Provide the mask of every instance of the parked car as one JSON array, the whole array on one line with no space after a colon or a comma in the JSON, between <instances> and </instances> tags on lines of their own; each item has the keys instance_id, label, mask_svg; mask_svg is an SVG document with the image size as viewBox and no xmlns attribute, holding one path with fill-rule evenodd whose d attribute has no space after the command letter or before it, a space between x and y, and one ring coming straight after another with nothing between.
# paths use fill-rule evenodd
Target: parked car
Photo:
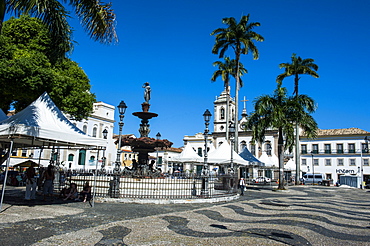
<instances>
[{"instance_id":1,"label":"parked car","mask_svg":"<svg viewBox=\"0 0 370 246\"><path fill-rule=\"evenodd\" d=\"M271 181L271 179L266 177L261 176L253 179L252 178L252 182L257 183L270 183Z\"/></svg>"},{"instance_id":2,"label":"parked car","mask_svg":"<svg viewBox=\"0 0 370 246\"><path fill-rule=\"evenodd\" d=\"M316 174L308 173L306 174L304 174L303 177L304 184L315 184L313 183L321 185L324 179L324 174L320 173L314 173Z\"/></svg>"}]
</instances>

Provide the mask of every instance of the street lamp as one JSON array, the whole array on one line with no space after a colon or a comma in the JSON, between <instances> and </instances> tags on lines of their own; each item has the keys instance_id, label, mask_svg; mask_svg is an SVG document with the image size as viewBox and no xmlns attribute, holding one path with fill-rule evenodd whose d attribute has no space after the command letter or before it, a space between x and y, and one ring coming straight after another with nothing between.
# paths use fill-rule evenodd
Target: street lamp
<instances>
[{"instance_id":1,"label":"street lamp","mask_svg":"<svg viewBox=\"0 0 370 246\"><path fill-rule=\"evenodd\" d=\"M119 105L116 107L118 108L120 121L119 122L119 141L117 150L117 154L116 163L114 171L115 173L119 173L121 164L120 158L121 156L121 142L122 134L121 136L123 125L124 125L123 120L125 112L127 108L127 107L124 101L121 101Z\"/></svg>"},{"instance_id":2,"label":"street lamp","mask_svg":"<svg viewBox=\"0 0 370 246\"><path fill-rule=\"evenodd\" d=\"M104 173L105 173L105 162L106 158L105 157L105 153L106 147L104 147L103 152L102 162L101 167L101 172ZM108 132L107 129L104 129L102 133L103 135L103 139L107 139Z\"/></svg>"},{"instance_id":3,"label":"street lamp","mask_svg":"<svg viewBox=\"0 0 370 246\"><path fill-rule=\"evenodd\" d=\"M234 172L233 154L234 137L235 129L235 124L231 122L230 122L229 126L230 138L231 151L230 166L230 173L233 174Z\"/></svg>"},{"instance_id":4,"label":"street lamp","mask_svg":"<svg viewBox=\"0 0 370 246\"><path fill-rule=\"evenodd\" d=\"M202 189L201 194L206 196L209 194L208 187L208 181L209 169L207 161L208 161L208 152L207 141L209 130L208 128L211 116L212 116L209 110L207 109L204 113L203 115L205 123L204 139L205 141L204 158L203 175L206 177L203 177L202 184Z\"/></svg>"},{"instance_id":5,"label":"street lamp","mask_svg":"<svg viewBox=\"0 0 370 246\"><path fill-rule=\"evenodd\" d=\"M156 166L158 169L158 146L156 149L156 156L157 154L156 159ZM158 132L156 135L157 140L160 140L161 138L161 134Z\"/></svg>"},{"instance_id":6,"label":"street lamp","mask_svg":"<svg viewBox=\"0 0 370 246\"><path fill-rule=\"evenodd\" d=\"M111 197L114 198L118 198L120 193L119 188L119 180L120 172L121 160L120 162L121 156L121 147L122 129L124 124L123 121L124 115L127 108L127 107L124 101L121 101L119 105L116 107L118 108L120 121L119 122L119 141L117 151L117 157L116 159L114 171L113 180L110 181L110 187L109 192Z\"/></svg>"},{"instance_id":7,"label":"street lamp","mask_svg":"<svg viewBox=\"0 0 370 246\"><path fill-rule=\"evenodd\" d=\"M208 149L207 145L207 141L209 130L208 128L210 119L212 115L211 114L209 110L207 109L204 113L203 115L205 123L205 127L204 136L205 141L204 160L204 168L203 173L207 175L208 175L209 170L208 169L208 162L207 164L208 158L208 153L207 149Z\"/></svg>"},{"instance_id":8,"label":"street lamp","mask_svg":"<svg viewBox=\"0 0 370 246\"><path fill-rule=\"evenodd\" d=\"M313 174L312 172L313 180L312 186L313 185L314 185L315 178L314 169L314 158L313 160L314 157L313 152L315 151L311 151L312 163L312 170Z\"/></svg>"},{"instance_id":9,"label":"street lamp","mask_svg":"<svg viewBox=\"0 0 370 246\"><path fill-rule=\"evenodd\" d=\"M361 147L361 162L360 177L361 175L360 180L361 182L360 186L362 190L363 188L363 150ZM364 139L366 144L365 149L364 147L365 153L368 153L368 142L370 139L367 135Z\"/></svg>"}]
</instances>

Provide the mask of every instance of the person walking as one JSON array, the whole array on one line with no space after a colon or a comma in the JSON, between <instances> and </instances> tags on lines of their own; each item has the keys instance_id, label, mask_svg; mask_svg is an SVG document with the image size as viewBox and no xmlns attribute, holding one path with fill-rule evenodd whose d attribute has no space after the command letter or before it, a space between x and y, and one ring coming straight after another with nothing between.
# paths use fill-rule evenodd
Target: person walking
<instances>
[{"instance_id":1,"label":"person walking","mask_svg":"<svg viewBox=\"0 0 370 246\"><path fill-rule=\"evenodd\" d=\"M245 183L244 178L241 178L239 182L239 187L241 190L241 194L239 195L243 196L244 195Z\"/></svg>"},{"instance_id":2,"label":"person walking","mask_svg":"<svg viewBox=\"0 0 370 246\"><path fill-rule=\"evenodd\" d=\"M26 170L26 185L25 200L34 200L36 195L36 189L37 185L36 178L36 174L34 166L35 166L35 163L32 163L30 167Z\"/></svg>"}]
</instances>

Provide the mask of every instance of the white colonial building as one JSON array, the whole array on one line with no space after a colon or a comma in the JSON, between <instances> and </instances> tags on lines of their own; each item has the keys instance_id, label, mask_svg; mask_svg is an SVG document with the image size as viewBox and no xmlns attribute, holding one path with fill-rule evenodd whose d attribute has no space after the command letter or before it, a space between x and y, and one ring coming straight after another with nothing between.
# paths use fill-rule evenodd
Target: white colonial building
<instances>
[{"instance_id":1,"label":"white colonial building","mask_svg":"<svg viewBox=\"0 0 370 246\"><path fill-rule=\"evenodd\" d=\"M304 173L321 173L325 175L326 179L333 180L334 183L340 180L340 176L345 175L357 176L361 178L366 182L369 182L370 173L369 158L370 158L368 142L364 139L370 136L370 132L365 131L357 128L350 128L346 129L318 130L318 137L314 140L310 140L305 137L301 136L300 141L301 154L300 158L301 162L301 171Z\"/></svg>"},{"instance_id":2,"label":"white colonial building","mask_svg":"<svg viewBox=\"0 0 370 246\"><path fill-rule=\"evenodd\" d=\"M306 173L324 173L326 179L331 180L334 184L339 180L341 175L349 175L361 177L365 182L369 182L370 172L369 160L370 156L367 143L365 137L370 136L370 132L355 128L341 129L319 130L317 139L308 139L304 136L300 136L300 147L301 153L300 157L301 173L300 178ZM253 142L251 132L242 130L243 123L247 121L247 112L244 102L244 108L241 117L238 121L237 127L239 135L237 145L240 153L245 146L249 150L251 154L265 164L261 166L253 165L244 167L240 169L240 175L252 178L259 176L264 176L277 179L278 175L277 143L278 137L277 130L271 129L266 132L264 143ZM210 133L207 144L207 149L210 150L210 146L217 148L222 142L226 141L226 130L228 122L226 122L226 104L227 98L225 90L214 102L213 123L213 132ZM184 144L190 143L196 153L200 156L204 155L204 150L205 142L203 133L198 133L192 136L184 136ZM295 175L295 165L293 153L286 153L284 159L285 163L285 178L288 180ZM234 122L232 114L235 112L235 103L233 98L230 98L229 121ZM360 187L360 181L357 186Z\"/></svg>"}]
</instances>

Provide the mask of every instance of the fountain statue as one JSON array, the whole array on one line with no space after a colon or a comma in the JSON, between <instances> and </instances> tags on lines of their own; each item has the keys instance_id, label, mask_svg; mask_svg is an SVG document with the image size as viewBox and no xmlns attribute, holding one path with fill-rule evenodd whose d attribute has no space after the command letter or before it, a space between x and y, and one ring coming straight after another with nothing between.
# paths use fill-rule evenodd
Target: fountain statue
<instances>
[{"instance_id":1,"label":"fountain statue","mask_svg":"<svg viewBox=\"0 0 370 246\"><path fill-rule=\"evenodd\" d=\"M162 149L171 147L173 143L165 139L163 140L148 137L150 132L150 128L149 121L150 119L158 116L158 114L150 112L149 111L150 106L149 102L151 95L151 90L150 86L147 81L142 87L144 88L144 102L140 105L142 105L142 112L135 112L132 114L142 120L139 128L140 138L126 137L122 138L121 142L122 146L130 146L133 152L138 152L138 166L141 170L145 170L138 174L144 174L143 172L147 175L149 171L153 171L149 168L148 161L149 157L148 153L153 152L158 148Z\"/></svg>"}]
</instances>

